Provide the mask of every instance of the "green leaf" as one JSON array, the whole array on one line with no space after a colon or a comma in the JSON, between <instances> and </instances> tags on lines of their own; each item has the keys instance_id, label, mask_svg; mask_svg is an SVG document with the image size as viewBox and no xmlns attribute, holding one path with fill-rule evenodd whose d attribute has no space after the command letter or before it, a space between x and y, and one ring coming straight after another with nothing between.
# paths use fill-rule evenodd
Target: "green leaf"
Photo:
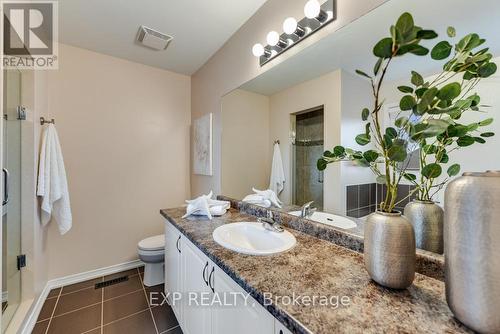
<instances>
[{"instance_id":1,"label":"green leaf","mask_svg":"<svg viewBox=\"0 0 500 334\"><path fill-rule=\"evenodd\" d=\"M480 122L479 121L479 126L484 126L482 127L490 125L493 123L493 118L489 118L485 120L484 120Z\"/></svg>"},{"instance_id":2,"label":"green leaf","mask_svg":"<svg viewBox=\"0 0 500 334\"><path fill-rule=\"evenodd\" d=\"M437 97L442 100L452 100L459 96L461 92L461 86L458 82L454 82L446 85L439 90Z\"/></svg>"},{"instance_id":3,"label":"green leaf","mask_svg":"<svg viewBox=\"0 0 500 334\"><path fill-rule=\"evenodd\" d=\"M324 159L320 158L321 159L318 159L317 164L317 168L320 172L321 171L325 170L328 164Z\"/></svg>"},{"instance_id":4,"label":"green leaf","mask_svg":"<svg viewBox=\"0 0 500 334\"><path fill-rule=\"evenodd\" d=\"M457 142L458 146L462 147L466 147L474 144L475 143L475 139L473 137L469 136L464 136L459 138L458 138Z\"/></svg>"},{"instance_id":5,"label":"green leaf","mask_svg":"<svg viewBox=\"0 0 500 334\"><path fill-rule=\"evenodd\" d=\"M444 41L437 43L434 47L431 52L431 58L435 60L442 60L448 58L450 55L452 50L452 46L449 42L445 41Z\"/></svg>"},{"instance_id":6,"label":"green leaf","mask_svg":"<svg viewBox=\"0 0 500 334\"><path fill-rule=\"evenodd\" d=\"M406 86L397 86L398 90L404 93L413 93L413 91L414 91L412 87Z\"/></svg>"},{"instance_id":7,"label":"green leaf","mask_svg":"<svg viewBox=\"0 0 500 334\"><path fill-rule=\"evenodd\" d=\"M389 138L393 139L397 138L398 135L397 130L391 127L388 127L386 130L386 134Z\"/></svg>"},{"instance_id":8,"label":"green leaf","mask_svg":"<svg viewBox=\"0 0 500 334\"><path fill-rule=\"evenodd\" d=\"M488 63L483 66L481 66L478 70L478 75L482 78L486 78L494 74L497 70L497 65L494 63Z\"/></svg>"},{"instance_id":9,"label":"green leaf","mask_svg":"<svg viewBox=\"0 0 500 334\"><path fill-rule=\"evenodd\" d=\"M383 60L383 58L379 58L374 67L374 75L376 76L378 73L381 67Z\"/></svg>"},{"instance_id":10,"label":"green leaf","mask_svg":"<svg viewBox=\"0 0 500 334\"><path fill-rule=\"evenodd\" d=\"M461 52L464 51L469 51L479 46L485 42L485 40L480 38L476 33L473 33L466 36L460 40L456 47L457 51Z\"/></svg>"},{"instance_id":11,"label":"green leaf","mask_svg":"<svg viewBox=\"0 0 500 334\"><path fill-rule=\"evenodd\" d=\"M401 35L405 37L412 33L414 26L414 22L413 18L411 14L407 12L404 12L399 18L396 24L396 29Z\"/></svg>"},{"instance_id":12,"label":"green leaf","mask_svg":"<svg viewBox=\"0 0 500 334\"><path fill-rule=\"evenodd\" d=\"M428 165L427 165L421 170L422 175L429 179L433 179L439 177L442 173L442 168L439 164L433 163Z\"/></svg>"},{"instance_id":13,"label":"green leaf","mask_svg":"<svg viewBox=\"0 0 500 334\"><path fill-rule=\"evenodd\" d=\"M415 90L415 94L416 94L418 98L421 98L423 95L428 89L429 88L423 87L421 88L419 88Z\"/></svg>"},{"instance_id":14,"label":"green leaf","mask_svg":"<svg viewBox=\"0 0 500 334\"><path fill-rule=\"evenodd\" d=\"M485 132L487 133L483 133L479 136L486 138L492 137L496 135L492 132Z\"/></svg>"},{"instance_id":15,"label":"green leaf","mask_svg":"<svg viewBox=\"0 0 500 334\"><path fill-rule=\"evenodd\" d=\"M405 95L400 101L400 102L399 106L402 111L412 110L412 109L416 104L416 102L413 96L409 95Z\"/></svg>"},{"instance_id":16,"label":"green leaf","mask_svg":"<svg viewBox=\"0 0 500 334\"><path fill-rule=\"evenodd\" d=\"M445 153L441 155L438 160L439 163L445 164L449 162L449 156Z\"/></svg>"},{"instance_id":17,"label":"green leaf","mask_svg":"<svg viewBox=\"0 0 500 334\"><path fill-rule=\"evenodd\" d=\"M434 87L429 89L428 89L423 95L417 107L418 114L422 115L429 107L438 93L438 89Z\"/></svg>"},{"instance_id":18,"label":"green leaf","mask_svg":"<svg viewBox=\"0 0 500 334\"><path fill-rule=\"evenodd\" d=\"M375 162L379 157L379 153L373 150L369 150L363 154L363 157L369 162Z\"/></svg>"},{"instance_id":19,"label":"green leaf","mask_svg":"<svg viewBox=\"0 0 500 334\"><path fill-rule=\"evenodd\" d=\"M397 145L393 145L388 151L388 156L390 160L399 162L403 162L407 157L407 150L405 146Z\"/></svg>"},{"instance_id":20,"label":"green leaf","mask_svg":"<svg viewBox=\"0 0 500 334\"><path fill-rule=\"evenodd\" d=\"M427 154L435 154L437 151L437 147L434 145L425 145L423 148L424 152Z\"/></svg>"},{"instance_id":21,"label":"green leaf","mask_svg":"<svg viewBox=\"0 0 500 334\"><path fill-rule=\"evenodd\" d=\"M447 173L450 177L452 177L458 175L460 171L461 167L459 164L454 164L448 168Z\"/></svg>"},{"instance_id":22,"label":"green leaf","mask_svg":"<svg viewBox=\"0 0 500 334\"><path fill-rule=\"evenodd\" d=\"M450 125L447 130L448 136L451 137L462 137L466 135L469 132L468 127L465 126L460 124L453 124L455 125Z\"/></svg>"},{"instance_id":23,"label":"green leaf","mask_svg":"<svg viewBox=\"0 0 500 334\"><path fill-rule=\"evenodd\" d=\"M428 49L418 44L407 44L409 45L404 45L399 48L397 55L403 55L407 53L411 53L415 55L421 56L425 56L429 53Z\"/></svg>"},{"instance_id":24,"label":"green leaf","mask_svg":"<svg viewBox=\"0 0 500 334\"><path fill-rule=\"evenodd\" d=\"M418 73L414 71L412 71L411 83L416 86L418 87L424 84L424 80L422 76Z\"/></svg>"},{"instance_id":25,"label":"green leaf","mask_svg":"<svg viewBox=\"0 0 500 334\"><path fill-rule=\"evenodd\" d=\"M370 143L371 138L365 134L361 134L357 136L356 136L355 140L359 145L364 146Z\"/></svg>"},{"instance_id":26,"label":"green leaf","mask_svg":"<svg viewBox=\"0 0 500 334\"><path fill-rule=\"evenodd\" d=\"M447 29L447 33L448 37L453 38L456 36L456 31L454 27L450 26Z\"/></svg>"},{"instance_id":27,"label":"green leaf","mask_svg":"<svg viewBox=\"0 0 500 334\"><path fill-rule=\"evenodd\" d=\"M420 30L417 34L417 38L429 40L429 39L433 39L438 37L438 35L435 31L431 30Z\"/></svg>"},{"instance_id":28,"label":"green leaf","mask_svg":"<svg viewBox=\"0 0 500 334\"><path fill-rule=\"evenodd\" d=\"M397 119L396 118L395 124L398 128L402 128L406 126L409 121L408 117L407 117L404 116Z\"/></svg>"},{"instance_id":29,"label":"green leaf","mask_svg":"<svg viewBox=\"0 0 500 334\"><path fill-rule=\"evenodd\" d=\"M337 157L344 157L346 153L346 151L344 147L342 146L335 146L333 150L333 154Z\"/></svg>"},{"instance_id":30,"label":"green leaf","mask_svg":"<svg viewBox=\"0 0 500 334\"><path fill-rule=\"evenodd\" d=\"M371 111L367 108L364 108L362 111L362 120L365 121L368 119L370 112Z\"/></svg>"},{"instance_id":31,"label":"green leaf","mask_svg":"<svg viewBox=\"0 0 500 334\"><path fill-rule=\"evenodd\" d=\"M482 144L485 144L486 142L487 141L480 137L474 137L475 142Z\"/></svg>"},{"instance_id":32,"label":"green leaf","mask_svg":"<svg viewBox=\"0 0 500 334\"><path fill-rule=\"evenodd\" d=\"M413 174L409 173L404 173L403 176L405 179L411 182L415 181L417 178L417 176Z\"/></svg>"},{"instance_id":33,"label":"green leaf","mask_svg":"<svg viewBox=\"0 0 500 334\"><path fill-rule=\"evenodd\" d=\"M372 79L370 78L373 78L364 72L358 69L354 71L358 74L358 75L366 77Z\"/></svg>"},{"instance_id":34,"label":"green leaf","mask_svg":"<svg viewBox=\"0 0 500 334\"><path fill-rule=\"evenodd\" d=\"M374 46L373 50L373 54L377 57L382 58L391 58L393 52L392 48L393 46L393 42L392 38L385 38L381 40Z\"/></svg>"}]
</instances>

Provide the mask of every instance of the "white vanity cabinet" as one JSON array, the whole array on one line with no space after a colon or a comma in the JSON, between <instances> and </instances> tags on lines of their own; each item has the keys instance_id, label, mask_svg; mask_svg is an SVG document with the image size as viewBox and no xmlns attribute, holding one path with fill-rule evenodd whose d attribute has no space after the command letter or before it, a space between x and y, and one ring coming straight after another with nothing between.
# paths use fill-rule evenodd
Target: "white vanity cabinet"
<instances>
[{"instance_id":1,"label":"white vanity cabinet","mask_svg":"<svg viewBox=\"0 0 500 334\"><path fill-rule=\"evenodd\" d=\"M184 236L170 223L166 221L165 270L165 285L167 293L182 292L182 298L180 302L174 303L172 307L185 334L275 334L275 319L270 313L250 296L235 282ZM217 301L225 302L230 302L230 306L222 305ZM210 302L215 300L215 304Z\"/></svg>"},{"instance_id":2,"label":"white vanity cabinet","mask_svg":"<svg viewBox=\"0 0 500 334\"><path fill-rule=\"evenodd\" d=\"M179 322L181 322L183 317L180 303L175 301L173 294L181 292L181 260L183 241L184 237L182 235L174 226L167 222L165 226L165 288L166 292L171 293L168 297L173 310Z\"/></svg>"},{"instance_id":3,"label":"white vanity cabinet","mask_svg":"<svg viewBox=\"0 0 500 334\"><path fill-rule=\"evenodd\" d=\"M262 334L270 334L274 333L274 317L249 295L221 269L216 266L212 282L215 292L219 294L219 297L228 299L233 305L229 307L214 307L212 315L212 333L223 334L237 333L240 334L253 334L257 333Z\"/></svg>"}]
</instances>

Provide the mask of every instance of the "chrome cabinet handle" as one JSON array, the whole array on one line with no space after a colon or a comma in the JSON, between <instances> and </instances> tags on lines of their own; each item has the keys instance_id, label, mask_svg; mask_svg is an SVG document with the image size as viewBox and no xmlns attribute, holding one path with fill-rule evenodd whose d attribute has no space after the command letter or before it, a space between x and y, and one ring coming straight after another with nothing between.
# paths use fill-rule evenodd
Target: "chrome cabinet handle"
<instances>
[{"instance_id":1,"label":"chrome cabinet handle","mask_svg":"<svg viewBox=\"0 0 500 334\"><path fill-rule=\"evenodd\" d=\"M212 267L212 271L211 272L208 280L209 284L210 289L211 287L212 292L215 292L214 287L214 280L213 282L214 276L214 269L215 271L214 267Z\"/></svg>"},{"instance_id":2,"label":"chrome cabinet handle","mask_svg":"<svg viewBox=\"0 0 500 334\"><path fill-rule=\"evenodd\" d=\"M179 236L176 243L176 247L179 253L181 253L180 247L179 245L181 238L181 236Z\"/></svg>"},{"instance_id":3,"label":"chrome cabinet handle","mask_svg":"<svg viewBox=\"0 0 500 334\"><path fill-rule=\"evenodd\" d=\"M206 272L208 275L207 269L209 264L208 261L207 261L202 273L203 279L206 285L209 286L209 282L208 279L205 278Z\"/></svg>"},{"instance_id":4,"label":"chrome cabinet handle","mask_svg":"<svg viewBox=\"0 0 500 334\"><path fill-rule=\"evenodd\" d=\"M9 201L9 172L7 169L3 168L4 180L4 196L2 202L2 206L6 205Z\"/></svg>"}]
</instances>

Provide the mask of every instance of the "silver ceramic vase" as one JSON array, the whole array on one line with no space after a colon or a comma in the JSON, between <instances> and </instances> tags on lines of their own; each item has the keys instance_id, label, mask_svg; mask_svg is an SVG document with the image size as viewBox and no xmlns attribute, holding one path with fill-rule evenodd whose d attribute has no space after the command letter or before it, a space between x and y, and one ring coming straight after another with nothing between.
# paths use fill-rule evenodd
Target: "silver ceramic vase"
<instances>
[{"instance_id":1,"label":"silver ceramic vase","mask_svg":"<svg viewBox=\"0 0 500 334\"><path fill-rule=\"evenodd\" d=\"M448 304L457 319L475 331L482 333L500 333L500 181L500 171L481 173L467 173L451 182L448 186L445 193L445 214L444 235L446 296Z\"/></svg>"},{"instance_id":2,"label":"silver ceramic vase","mask_svg":"<svg viewBox=\"0 0 500 334\"><path fill-rule=\"evenodd\" d=\"M416 247L420 249L440 254L443 254L444 249L443 242L443 232L444 210L438 205L431 201L426 201L414 200L407 204L404 209L404 215L410 222L414 228L416 243Z\"/></svg>"},{"instance_id":3,"label":"silver ceramic vase","mask_svg":"<svg viewBox=\"0 0 500 334\"><path fill-rule=\"evenodd\" d=\"M364 261L365 267L372 279L379 284L386 287L396 289L405 289L411 285L415 277L416 251L415 238L413 228L409 221L399 213L391 213L375 212L368 216L364 228Z\"/></svg>"}]
</instances>

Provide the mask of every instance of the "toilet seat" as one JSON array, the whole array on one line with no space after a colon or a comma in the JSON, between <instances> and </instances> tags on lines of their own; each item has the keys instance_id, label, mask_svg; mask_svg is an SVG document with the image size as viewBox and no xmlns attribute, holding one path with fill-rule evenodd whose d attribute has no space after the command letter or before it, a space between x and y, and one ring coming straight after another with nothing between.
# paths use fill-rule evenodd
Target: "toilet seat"
<instances>
[{"instance_id":1,"label":"toilet seat","mask_svg":"<svg viewBox=\"0 0 500 334\"><path fill-rule=\"evenodd\" d=\"M138 243L138 247L139 251L163 251L165 247L165 235L163 234L147 238L142 240Z\"/></svg>"}]
</instances>

